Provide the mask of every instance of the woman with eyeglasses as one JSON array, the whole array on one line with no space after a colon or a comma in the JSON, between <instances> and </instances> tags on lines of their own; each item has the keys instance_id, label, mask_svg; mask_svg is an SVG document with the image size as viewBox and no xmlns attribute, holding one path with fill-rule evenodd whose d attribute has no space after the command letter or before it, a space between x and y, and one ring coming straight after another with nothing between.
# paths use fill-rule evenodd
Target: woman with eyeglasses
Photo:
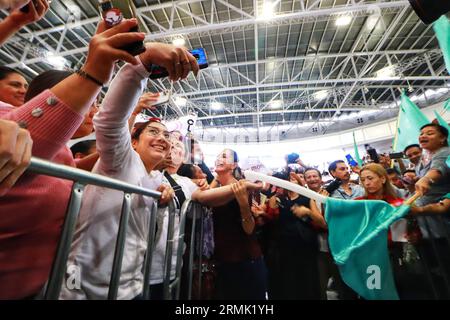
<instances>
[{"instance_id":1,"label":"woman with eyeglasses","mask_svg":"<svg viewBox=\"0 0 450 320\"><path fill-rule=\"evenodd\" d=\"M165 125L155 119L149 120L130 136L128 120L146 85L151 71L151 65L159 65L167 69L172 80L184 79L192 68L197 73L198 67L194 58L184 49L161 43L147 44L147 50L139 56L138 65L124 64L110 85L99 112L94 118L97 141L97 149L101 157L94 167L94 172L146 188L163 192L158 205L167 204L173 197L173 189L162 183L162 174L155 170L158 163L162 161L170 151L171 145L169 139L170 135ZM82 280L80 289L63 285L61 299L106 299L111 275L116 240L122 206L123 192L94 186L86 186L77 228L75 232L68 264L68 271L72 265L78 268ZM147 246L148 230L151 206L154 200L134 193L131 197L131 210L125 243L125 247L118 293L118 299L134 299L142 293L143 285L142 267ZM174 61L189 61L191 65L175 64Z\"/></svg>"},{"instance_id":2,"label":"woman with eyeglasses","mask_svg":"<svg viewBox=\"0 0 450 320\"><path fill-rule=\"evenodd\" d=\"M101 157L93 169L94 172L149 189L161 191L162 195L158 202L159 206L165 206L174 198L174 191L167 182L163 182L163 174L157 170L158 166L167 156L171 149L170 134L165 125L155 118L137 126L130 137L128 120L146 85L152 65L160 65L167 69L172 80L184 79L192 69L195 73L199 70L196 60L186 49L159 43L150 43L145 52L140 55L140 63L136 65L127 64L122 67L111 84L100 111L94 118L97 141L97 149ZM74 288L64 285L61 294L61 299L107 299L115 246L122 204L123 192L89 185L85 190L77 228L75 233L68 264L68 270L73 270L73 266L80 270L81 288ZM154 199L133 194L131 201L131 211L128 227L118 293L118 299L139 299L143 289L143 274L142 270L147 244L150 210ZM208 198L195 198L193 193L192 199L207 202ZM174 64L172 60L190 62L186 64ZM174 69L173 65L180 66Z\"/></svg>"}]
</instances>

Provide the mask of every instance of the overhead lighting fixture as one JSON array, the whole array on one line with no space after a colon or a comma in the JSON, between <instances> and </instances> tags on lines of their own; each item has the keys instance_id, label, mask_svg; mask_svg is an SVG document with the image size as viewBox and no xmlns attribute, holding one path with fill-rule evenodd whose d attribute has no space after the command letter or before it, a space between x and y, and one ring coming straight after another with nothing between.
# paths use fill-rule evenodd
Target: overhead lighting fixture
<instances>
[{"instance_id":1,"label":"overhead lighting fixture","mask_svg":"<svg viewBox=\"0 0 450 320\"><path fill-rule=\"evenodd\" d=\"M384 68L383 68L379 70L375 73L377 78L382 79L387 79L391 78L395 76L395 70L393 66L389 66Z\"/></svg>"},{"instance_id":2,"label":"overhead lighting fixture","mask_svg":"<svg viewBox=\"0 0 450 320\"><path fill-rule=\"evenodd\" d=\"M267 20L273 18L274 14L274 4L270 1L264 1L262 11L260 15L258 17L259 20Z\"/></svg>"},{"instance_id":3,"label":"overhead lighting fixture","mask_svg":"<svg viewBox=\"0 0 450 320\"><path fill-rule=\"evenodd\" d=\"M366 23L367 28L371 30L372 29L376 26L380 18L380 15L376 14L373 14L367 18Z\"/></svg>"},{"instance_id":4,"label":"overhead lighting fixture","mask_svg":"<svg viewBox=\"0 0 450 320\"><path fill-rule=\"evenodd\" d=\"M319 100L319 101L324 99L328 97L329 93L328 90L320 90L313 94L315 100Z\"/></svg>"},{"instance_id":5,"label":"overhead lighting fixture","mask_svg":"<svg viewBox=\"0 0 450 320\"><path fill-rule=\"evenodd\" d=\"M212 102L211 105L211 109L215 111L221 110L223 108L223 104L219 102Z\"/></svg>"},{"instance_id":6,"label":"overhead lighting fixture","mask_svg":"<svg viewBox=\"0 0 450 320\"><path fill-rule=\"evenodd\" d=\"M336 20L335 25L338 26L345 26L350 24L352 20L352 17L349 15L343 15L345 16L341 16Z\"/></svg>"},{"instance_id":7,"label":"overhead lighting fixture","mask_svg":"<svg viewBox=\"0 0 450 320\"><path fill-rule=\"evenodd\" d=\"M176 97L174 101L177 106L182 107L186 106L187 102L187 99L180 97Z\"/></svg>"},{"instance_id":8,"label":"overhead lighting fixture","mask_svg":"<svg viewBox=\"0 0 450 320\"><path fill-rule=\"evenodd\" d=\"M269 107L272 109L278 109L282 107L283 103L281 100L274 100L269 103Z\"/></svg>"},{"instance_id":9,"label":"overhead lighting fixture","mask_svg":"<svg viewBox=\"0 0 450 320\"><path fill-rule=\"evenodd\" d=\"M172 43L175 46L179 47L184 46L186 42L184 38L177 38L173 40Z\"/></svg>"},{"instance_id":10,"label":"overhead lighting fixture","mask_svg":"<svg viewBox=\"0 0 450 320\"><path fill-rule=\"evenodd\" d=\"M53 66L55 69L62 70L67 66L68 62L68 60L61 56L58 56L56 55L52 52L48 51L47 53L46 51L45 58L46 62Z\"/></svg>"}]
</instances>

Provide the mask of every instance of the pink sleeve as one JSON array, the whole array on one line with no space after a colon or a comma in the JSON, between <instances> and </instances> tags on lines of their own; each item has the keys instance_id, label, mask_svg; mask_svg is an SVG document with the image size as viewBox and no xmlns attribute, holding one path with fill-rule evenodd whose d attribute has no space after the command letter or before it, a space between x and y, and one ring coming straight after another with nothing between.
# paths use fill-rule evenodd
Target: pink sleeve
<instances>
[{"instance_id":1,"label":"pink sleeve","mask_svg":"<svg viewBox=\"0 0 450 320\"><path fill-rule=\"evenodd\" d=\"M48 90L46 90L22 106L13 109L5 113L0 114L0 118L15 121L22 127L28 129L33 140L33 156L51 160L57 153L69 140L83 121L83 116L73 110L60 100Z\"/></svg>"}]
</instances>

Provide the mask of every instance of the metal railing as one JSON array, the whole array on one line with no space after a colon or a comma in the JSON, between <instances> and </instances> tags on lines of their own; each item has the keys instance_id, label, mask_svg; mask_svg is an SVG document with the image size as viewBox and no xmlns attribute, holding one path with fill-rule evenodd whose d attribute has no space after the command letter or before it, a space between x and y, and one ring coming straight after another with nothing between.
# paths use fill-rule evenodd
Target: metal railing
<instances>
[{"instance_id":1,"label":"metal railing","mask_svg":"<svg viewBox=\"0 0 450 320\"><path fill-rule=\"evenodd\" d=\"M156 199L160 199L161 193L156 191L147 189L107 177L71 167L57 164L33 157L29 166L28 171L38 174L42 174L74 181L69 204L65 218L59 243L43 299L54 300L58 299L63 281L77 220L81 206L82 197L85 185L89 184L117 190L124 192L120 221L116 243L113 263L110 284L108 294L108 299L116 299L118 291L123 256L125 244L125 240L131 208L131 194L138 194ZM156 223L156 201L154 201L151 210L151 217L149 225L149 232L146 256L144 260L144 279L149 279L151 260L154 244L154 238ZM149 293L147 288L146 295Z\"/></svg>"},{"instance_id":2,"label":"metal railing","mask_svg":"<svg viewBox=\"0 0 450 320\"><path fill-rule=\"evenodd\" d=\"M55 257L44 294L44 300L54 300L58 299L64 279L68 259L82 200L85 185L94 185L124 192L119 225L108 293L108 299L113 300L117 298L128 223L131 210L131 194L138 194L154 198L148 229L147 248L142 268L144 273L143 299L147 300L151 298L150 285L150 276L154 250L155 246L157 206L156 200L160 198L161 193L97 174L67 166L54 163L33 157L28 171L37 174L41 174L74 181L70 199ZM192 227L190 241L188 270L189 294L189 299L191 298L193 269L193 259L196 245L201 247L202 237L199 242L194 240L198 221L200 221L200 229L203 230L203 218L204 208L199 204L186 199L177 218L177 211L173 202L169 202L169 209L168 228L163 269L164 271L163 298L169 300L173 297L178 300L180 296L184 248L185 227L187 217L192 210ZM176 259L176 275L174 280L170 281L172 266L173 243L178 243ZM179 233L175 234L174 229L175 221L179 217ZM201 256L198 262L201 277Z\"/></svg>"}]
</instances>

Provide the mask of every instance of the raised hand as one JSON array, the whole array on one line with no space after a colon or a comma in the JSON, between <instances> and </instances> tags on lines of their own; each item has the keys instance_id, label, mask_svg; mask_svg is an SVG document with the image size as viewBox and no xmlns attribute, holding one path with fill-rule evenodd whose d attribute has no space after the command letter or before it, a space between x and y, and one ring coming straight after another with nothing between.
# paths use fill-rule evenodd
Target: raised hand
<instances>
[{"instance_id":1,"label":"raised hand","mask_svg":"<svg viewBox=\"0 0 450 320\"><path fill-rule=\"evenodd\" d=\"M152 110L153 112L157 108L153 106L156 101L157 101L160 94L159 93L155 93L147 92L149 93L144 93L140 98L133 112L133 115L137 115L143 111L145 109Z\"/></svg>"},{"instance_id":2,"label":"raised hand","mask_svg":"<svg viewBox=\"0 0 450 320\"><path fill-rule=\"evenodd\" d=\"M169 78L173 81L177 81L186 78L190 71L194 72L195 77L199 71L199 67L197 61L193 55L185 48L177 47L173 45L161 43L146 43L146 51L139 56L143 64L148 68L152 65L157 65L165 68L169 74Z\"/></svg>"},{"instance_id":3,"label":"raised hand","mask_svg":"<svg viewBox=\"0 0 450 320\"><path fill-rule=\"evenodd\" d=\"M19 9L12 11L8 18L16 25L18 29L26 25L37 21L43 18L49 9L49 0L37 0L31 1L28 5L28 12L23 12Z\"/></svg>"},{"instance_id":4,"label":"raised hand","mask_svg":"<svg viewBox=\"0 0 450 320\"><path fill-rule=\"evenodd\" d=\"M124 20L119 24L107 30L105 21L101 21L98 26L96 33L90 42L88 55L83 70L88 73L102 83L107 83L111 78L115 62L121 60L136 65L140 62L134 57L126 51L120 49L128 44L139 41L143 41L145 37L145 33L133 32L129 32L132 28L136 27L138 23L136 19L132 19Z\"/></svg>"}]
</instances>

